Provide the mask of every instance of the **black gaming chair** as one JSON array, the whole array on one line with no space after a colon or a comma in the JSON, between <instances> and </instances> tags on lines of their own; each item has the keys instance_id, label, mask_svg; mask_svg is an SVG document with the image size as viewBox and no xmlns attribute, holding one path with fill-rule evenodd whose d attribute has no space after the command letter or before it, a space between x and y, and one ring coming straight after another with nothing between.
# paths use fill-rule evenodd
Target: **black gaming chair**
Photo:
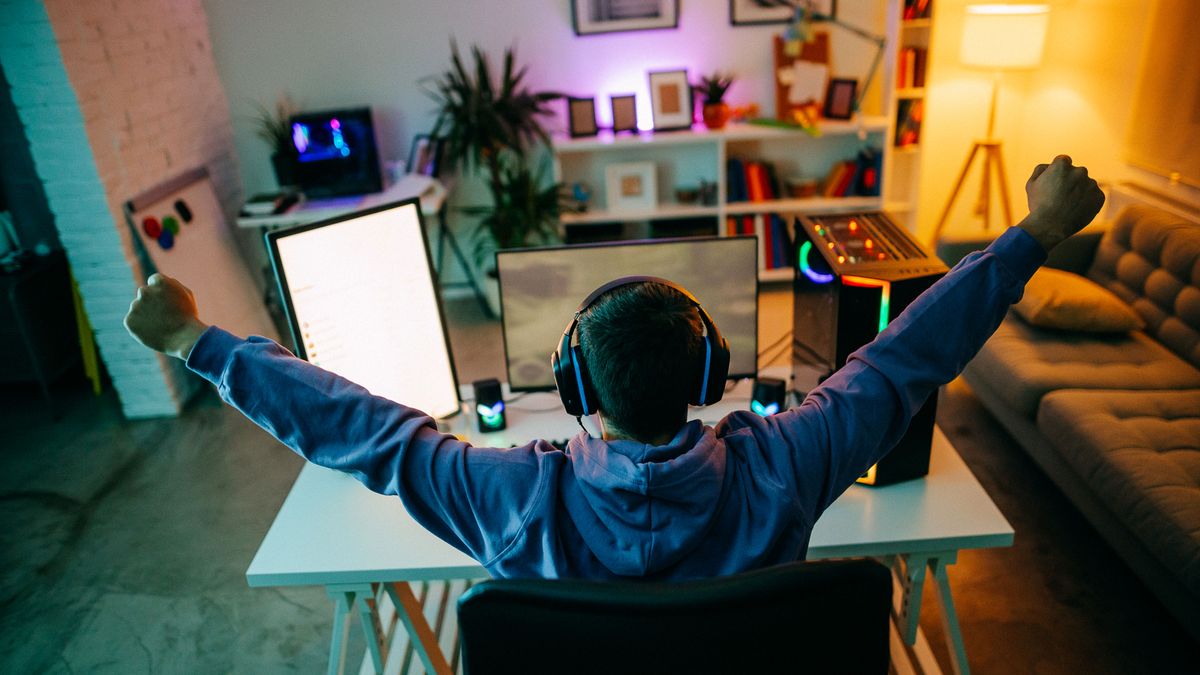
<instances>
[{"instance_id":1,"label":"black gaming chair","mask_svg":"<svg viewBox=\"0 0 1200 675\"><path fill-rule=\"evenodd\" d=\"M583 674L670 673L888 673L889 663L889 626L892 583L888 568L872 559L793 563L727 577L685 583L491 580L469 589L457 603L465 675L561 673Z\"/></svg>"}]
</instances>

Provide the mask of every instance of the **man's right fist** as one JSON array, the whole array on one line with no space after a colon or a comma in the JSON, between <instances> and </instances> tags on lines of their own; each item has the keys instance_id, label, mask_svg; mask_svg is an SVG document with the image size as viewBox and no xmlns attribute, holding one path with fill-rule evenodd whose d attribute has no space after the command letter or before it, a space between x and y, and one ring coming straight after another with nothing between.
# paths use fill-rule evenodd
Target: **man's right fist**
<instances>
[{"instance_id":1,"label":"man's right fist","mask_svg":"<svg viewBox=\"0 0 1200 675\"><path fill-rule=\"evenodd\" d=\"M192 292L178 281L156 272L150 276L146 286L140 287L124 320L125 327L134 338L147 347L181 359L186 359L198 338L208 327L198 319L196 303Z\"/></svg>"},{"instance_id":2,"label":"man's right fist","mask_svg":"<svg viewBox=\"0 0 1200 675\"><path fill-rule=\"evenodd\" d=\"M1088 177L1087 168L1073 166L1070 156L1059 155L1049 164L1041 164L1036 167L1026 185L1030 215L1019 225L1030 234L1048 251L1090 223L1103 205L1105 198L1096 181Z\"/></svg>"}]
</instances>

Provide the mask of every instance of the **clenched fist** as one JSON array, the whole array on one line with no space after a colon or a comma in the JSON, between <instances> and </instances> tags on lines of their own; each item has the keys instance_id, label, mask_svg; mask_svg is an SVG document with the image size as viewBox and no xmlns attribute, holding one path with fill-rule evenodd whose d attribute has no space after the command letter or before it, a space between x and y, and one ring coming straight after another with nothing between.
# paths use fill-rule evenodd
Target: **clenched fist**
<instances>
[{"instance_id":1,"label":"clenched fist","mask_svg":"<svg viewBox=\"0 0 1200 675\"><path fill-rule=\"evenodd\" d=\"M1059 155L1049 164L1041 164L1036 167L1026 185L1030 215L1019 225L1030 234L1048 251L1090 223L1103 205L1105 198L1096 181L1088 177L1087 168L1073 166L1070 156Z\"/></svg>"},{"instance_id":2,"label":"clenched fist","mask_svg":"<svg viewBox=\"0 0 1200 675\"><path fill-rule=\"evenodd\" d=\"M198 319L197 307L192 292L177 280L155 272L150 276L146 286L140 287L124 320L124 324L129 333L142 344L157 351L186 360L195 342L208 327Z\"/></svg>"}]
</instances>

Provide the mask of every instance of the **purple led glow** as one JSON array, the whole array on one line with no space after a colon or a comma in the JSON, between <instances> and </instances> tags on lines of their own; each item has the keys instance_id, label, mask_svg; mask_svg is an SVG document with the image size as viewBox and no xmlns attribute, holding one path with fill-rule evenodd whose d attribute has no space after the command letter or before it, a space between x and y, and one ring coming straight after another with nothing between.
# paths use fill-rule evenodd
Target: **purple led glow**
<instances>
[{"instance_id":1,"label":"purple led glow","mask_svg":"<svg viewBox=\"0 0 1200 675\"><path fill-rule=\"evenodd\" d=\"M299 123L294 123L292 127L292 138L294 146L298 152L303 153L307 150L309 143L309 134L306 126Z\"/></svg>"}]
</instances>

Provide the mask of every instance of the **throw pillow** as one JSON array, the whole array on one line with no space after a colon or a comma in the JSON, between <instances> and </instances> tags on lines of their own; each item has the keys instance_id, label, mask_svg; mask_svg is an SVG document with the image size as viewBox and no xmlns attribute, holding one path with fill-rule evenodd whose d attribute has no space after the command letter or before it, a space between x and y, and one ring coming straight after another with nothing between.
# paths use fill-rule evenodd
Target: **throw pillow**
<instances>
[{"instance_id":1,"label":"throw pillow","mask_svg":"<svg viewBox=\"0 0 1200 675\"><path fill-rule=\"evenodd\" d=\"M1039 327L1088 332L1126 332L1143 328L1145 323L1134 310L1114 294L1083 276L1057 269L1043 268L1037 271L1026 286L1022 300L1014 307L1016 313L1031 324Z\"/></svg>"}]
</instances>

